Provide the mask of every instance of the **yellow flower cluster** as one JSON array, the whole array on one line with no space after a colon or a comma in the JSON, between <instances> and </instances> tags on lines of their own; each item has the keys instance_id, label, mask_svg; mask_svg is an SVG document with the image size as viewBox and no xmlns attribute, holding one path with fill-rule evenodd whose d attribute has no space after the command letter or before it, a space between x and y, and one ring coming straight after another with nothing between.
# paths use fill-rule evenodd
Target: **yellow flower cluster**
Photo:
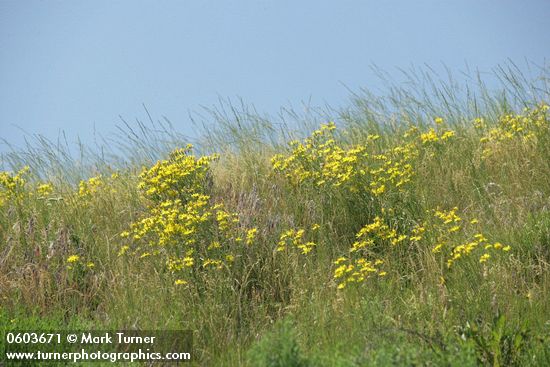
<instances>
[{"instance_id":1,"label":"yellow flower cluster","mask_svg":"<svg viewBox=\"0 0 550 367\"><path fill-rule=\"evenodd\" d=\"M252 245L257 235L258 230L256 229L258 228L253 228L249 230L248 229L246 236L246 244L248 245Z\"/></svg>"},{"instance_id":2,"label":"yellow flower cluster","mask_svg":"<svg viewBox=\"0 0 550 367\"><path fill-rule=\"evenodd\" d=\"M340 257L333 263L337 266L334 272L334 277L338 282L337 289L344 289L349 283L361 283L372 276L376 275L382 277L388 274L384 271L380 270L379 266L383 264L383 260L368 261L364 258L353 259L349 259L345 257Z\"/></svg>"},{"instance_id":3,"label":"yellow flower cluster","mask_svg":"<svg viewBox=\"0 0 550 367\"><path fill-rule=\"evenodd\" d=\"M221 269L224 265L229 266L234 260L234 256L231 252L242 242L242 232L246 237L246 245L253 245L257 228L246 230L240 229L238 216L226 210L222 204L210 205L210 196L196 193L191 195L186 204L179 199L164 201L157 206L152 207L146 217L132 224L130 231L121 233L121 237L129 237L135 241L141 241L147 244L146 249L136 248L135 253L143 257L154 255L159 255L165 258L167 268L173 273L180 273L185 270L214 268ZM130 247L122 247L119 255L122 255L128 251Z\"/></svg>"},{"instance_id":4,"label":"yellow flower cluster","mask_svg":"<svg viewBox=\"0 0 550 367\"><path fill-rule=\"evenodd\" d=\"M372 223L366 225L356 234L357 240L352 246L349 252L355 252L375 243L376 240L387 241L394 246L402 242L408 238L408 236L400 234L394 229L385 224L379 216L377 216Z\"/></svg>"},{"instance_id":5,"label":"yellow flower cluster","mask_svg":"<svg viewBox=\"0 0 550 367\"><path fill-rule=\"evenodd\" d=\"M80 259L81 258L77 255L72 255L67 258L67 263L74 263L79 261Z\"/></svg>"},{"instance_id":6,"label":"yellow flower cluster","mask_svg":"<svg viewBox=\"0 0 550 367\"><path fill-rule=\"evenodd\" d=\"M42 183L44 184L39 184L37 188L37 192L40 197L46 197L52 194L54 187L52 183Z\"/></svg>"},{"instance_id":7,"label":"yellow flower cluster","mask_svg":"<svg viewBox=\"0 0 550 367\"><path fill-rule=\"evenodd\" d=\"M434 215L435 217L440 219L444 224L457 223L458 223L463 220L456 213L459 207L455 207L448 211L434 210Z\"/></svg>"},{"instance_id":8,"label":"yellow flower cluster","mask_svg":"<svg viewBox=\"0 0 550 367\"><path fill-rule=\"evenodd\" d=\"M349 257L339 257L334 263L338 265L334 272L334 277L338 282L338 289L344 289L348 283L359 283L374 275L385 276L387 272L380 269L379 265L385 264L382 259L370 260L374 252L379 253L386 251L402 243L419 243L424 239L431 247L432 254L443 254L443 260L449 268L458 261L473 256L478 258L479 263L487 263L495 254L511 251L511 246L505 246L498 242L492 243L481 233L476 233L464 242L464 236L465 232L462 218L457 214L458 208L456 207L449 210L442 210L438 209L431 211L433 220L413 226L408 234L401 233L386 223L383 217L377 216L369 223L360 229L356 236L356 240L349 249ZM477 224L478 220L474 218L465 224L469 226ZM391 211L383 211L382 214L391 214Z\"/></svg>"},{"instance_id":9,"label":"yellow flower cluster","mask_svg":"<svg viewBox=\"0 0 550 367\"><path fill-rule=\"evenodd\" d=\"M25 165L21 170L14 174L14 173L4 171L0 173L0 207L11 200L20 200L23 198L25 191L24 192L26 181L25 177L29 171L29 167Z\"/></svg>"},{"instance_id":10,"label":"yellow flower cluster","mask_svg":"<svg viewBox=\"0 0 550 367\"><path fill-rule=\"evenodd\" d=\"M191 146L172 152L167 160L158 162L148 170L143 170L138 186L149 200L146 215L131 225L130 230L121 233L121 236L145 245L139 246L123 245L118 254L123 256L133 247L133 253L141 258L154 257L161 257L169 271L177 276L175 284L180 285L189 284L185 278L191 275L196 279L199 270L229 268L235 259L234 251L244 243L248 246L253 244L257 235L257 228L242 228L237 214L227 211L222 203L213 204L211 196L206 194L205 179L209 171L210 163L215 157L203 157L197 158L191 154Z\"/></svg>"},{"instance_id":11,"label":"yellow flower cluster","mask_svg":"<svg viewBox=\"0 0 550 367\"><path fill-rule=\"evenodd\" d=\"M291 151L289 155L278 154L272 157L272 165L275 172L282 174L295 186L307 183L321 187L325 186L334 187L345 187L352 192L368 191L371 195L380 196L393 187L402 192L402 186L409 182L414 175L414 163L419 154L421 146L431 142L443 142L454 136L454 131L444 130L438 133L433 128L425 133L420 133L416 127L411 128L404 136L405 140L401 144L382 152L367 152L368 144L380 137L375 135L369 135L366 145L359 145L345 148L337 143L334 135L336 127L333 122L323 125L302 142L293 140L290 144Z\"/></svg>"},{"instance_id":12,"label":"yellow flower cluster","mask_svg":"<svg viewBox=\"0 0 550 367\"><path fill-rule=\"evenodd\" d=\"M349 249L349 257L340 257L333 263L337 266L334 272L334 277L338 283L338 289L343 289L350 283L360 283L375 275L382 277L388 273L379 267L385 262L380 259L372 260L368 260L371 255L371 248L388 243L394 246L406 240L408 236L402 235L385 223L380 216L376 216L372 222L362 227L356 235L356 240Z\"/></svg>"},{"instance_id":13,"label":"yellow flower cluster","mask_svg":"<svg viewBox=\"0 0 550 367\"><path fill-rule=\"evenodd\" d=\"M276 250L280 252L287 250L288 247L294 247L300 250L302 254L306 255L312 251L317 245L315 242L309 241L304 240L305 229L294 230L296 229L289 229L281 234ZM317 230L315 229L319 227L315 224L312 228L312 230Z\"/></svg>"},{"instance_id":14,"label":"yellow flower cluster","mask_svg":"<svg viewBox=\"0 0 550 367\"><path fill-rule=\"evenodd\" d=\"M424 144L435 143L440 142L444 142L455 136L455 132L452 130L445 130L438 133L434 128L430 128L427 132L423 133L420 134L420 139L423 145Z\"/></svg>"},{"instance_id":15,"label":"yellow flower cluster","mask_svg":"<svg viewBox=\"0 0 550 367\"><path fill-rule=\"evenodd\" d=\"M333 122L321 125L320 129L313 132L311 137L306 138L303 142L295 141L289 142L293 152L288 156L279 154L272 157L272 163L275 171L283 174L295 185L308 181L320 186L328 185L339 186L351 180L355 175L360 174L358 169L367 156L365 147L358 146L346 151L336 143L333 132L336 128Z\"/></svg>"},{"instance_id":16,"label":"yellow flower cluster","mask_svg":"<svg viewBox=\"0 0 550 367\"><path fill-rule=\"evenodd\" d=\"M369 187L372 194L378 196L385 192L387 187L394 187L401 191L403 190L403 185L407 184L413 178L414 174L413 164L415 159L418 155L418 149L415 142L404 143L393 148L384 154L372 155L371 168L369 171L370 177Z\"/></svg>"},{"instance_id":17,"label":"yellow flower cluster","mask_svg":"<svg viewBox=\"0 0 550 367\"><path fill-rule=\"evenodd\" d=\"M437 236L436 245L431 249L434 254L441 253L446 256L446 263L449 268L457 261L464 258L478 254L480 263L487 262L491 257L491 252L498 251L508 252L511 248L510 246L504 246L498 242L491 244L482 233L476 233L465 241L459 241L457 233L463 230L465 226L478 224L478 220L474 218L465 224L462 224L463 220L457 213L459 208L455 207L447 211L437 209L433 211L433 215L436 220L431 229ZM456 245L457 241L462 244ZM479 255L480 251L483 254Z\"/></svg>"},{"instance_id":18,"label":"yellow flower cluster","mask_svg":"<svg viewBox=\"0 0 550 367\"><path fill-rule=\"evenodd\" d=\"M525 108L521 114L506 114L500 117L497 127L489 128L483 119L479 118L474 120L474 126L485 134L480 138L480 142L486 144L483 153L484 158L489 156L493 148L502 142L514 139L520 139L525 142L532 141L536 139L544 131L548 132L550 126L548 116L548 111L550 107L542 102L539 106L531 109Z\"/></svg>"},{"instance_id":19,"label":"yellow flower cluster","mask_svg":"<svg viewBox=\"0 0 550 367\"><path fill-rule=\"evenodd\" d=\"M84 180L80 181L78 195L83 198L88 198L92 196L98 192L105 184L102 175L97 175L99 176L89 178L88 180Z\"/></svg>"},{"instance_id":20,"label":"yellow flower cluster","mask_svg":"<svg viewBox=\"0 0 550 367\"><path fill-rule=\"evenodd\" d=\"M147 198L157 203L166 200L172 200L178 198L184 203L190 198L191 194L204 192L204 188L205 182L210 165L213 160L217 159L217 155L196 157L192 153L192 145L188 144L186 148L177 149L170 153L168 159L159 161L152 167L148 169L145 167L140 175L140 182L138 188L142 190Z\"/></svg>"},{"instance_id":21,"label":"yellow flower cluster","mask_svg":"<svg viewBox=\"0 0 550 367\"><path fill-rule=\"evenodd\" d=\"M66 261L68 265L67 266L67 270L72 270L76 267L83 269L86 269L90 270L94 268L95 266L96 265L92 262L88 261L89 262L82 261L81 257L78 255L72 255L68 257Z\"/></svg>"}]
</instances>

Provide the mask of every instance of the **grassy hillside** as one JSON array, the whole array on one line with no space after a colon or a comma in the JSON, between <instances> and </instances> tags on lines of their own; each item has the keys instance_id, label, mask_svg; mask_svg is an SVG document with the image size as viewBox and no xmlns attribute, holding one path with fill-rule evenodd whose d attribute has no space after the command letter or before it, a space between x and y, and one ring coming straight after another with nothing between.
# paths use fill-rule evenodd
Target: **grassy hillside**
<instances>
[{"instance_id":1,"label":"grassy hillside","mask_svg":"<svg viewBox=\"0 0 550 367\"><path fill-rule=\"evenodd\" d=\"M550 125L547 90L502 68L503 88L493 93L481 88L460 98L456 84L419 79L407 89L391 87L384 98L365 92L354 96L351 108L310 118L293 114L302 124L298 130L265 119L250 111L209 111L222 123L208 127L197 150L166 129L156 135L131 133L120 151L135 153L124 161L95 154L88 162L74 159L49 142L2 157L14 169L0 174L0 328L53 328L68 324L97 329L157 329L186 328L194 330L195 365L258 366L471 365L550 365Z\"/></svg>"}]
</instances>

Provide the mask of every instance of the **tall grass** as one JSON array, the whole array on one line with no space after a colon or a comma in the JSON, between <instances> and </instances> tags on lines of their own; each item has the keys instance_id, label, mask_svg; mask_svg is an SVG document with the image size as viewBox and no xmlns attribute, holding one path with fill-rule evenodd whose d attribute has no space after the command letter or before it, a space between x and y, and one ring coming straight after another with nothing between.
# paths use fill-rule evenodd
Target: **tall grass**
<instances>
[{"instance_id":1,"label":"tall grass","mask_svg":"<svg viewBox=\"0 0 550 367\"><path fill-rule=\"evenodd\" d=\"M512 62L496 68L490 76L494 89L488 89L483 73L470 72L456 79L448 71L443 77L429 67L403 70L398 83L382 70L376 70L387 87L382 95L365 89L352 93L349 107L299 110L282 109L278 117L263 116L247 104L225 101L190 117L199 134L195 139L196 155L219 153L221 158L211 166L203 188L213 201L240 215L239 228L258 228L255 244L236 254L237 262L227 273L213 273L202 280L201 291L176 285L161 262L130 255L118 256L122 246L130 243L119 235L149 213L150 205L138 188L139 172L190 141L168 120L155 121L146 109L147 122L123 123L115 138L99 138L96 147L72 146L64 138L54 143L38 136L2 156L3 169L17 171L27 165L31 175L20 193L24 199L11 198L0 209L0 325L4 328L27 325L38 316L52 327L71 321L111 328L188 328L195 331L195 365L307 366L418 365L540 365L549 364L550 265L550 134L548 120L532 145L513 140L503 143L496 154L483 158L482 133L471 122L481 116L489 129L499 126L501 116L549 102L548 67L531 65L531 75L525 76ZM321 123L335 120L337 144L344 148L366 144L374 155L399 145L410 125L426 132L437 116L455 133L454 139L414 160L415 175L405 191L377 198L361 191L355 196L341 190L291 184L273 170L271 159L276 154L290 155L289 141L306 137ZM356 233L382 211L391 209L391 223L402 232L433 217L432 209L457 207L460 217L479 220L479 230L494 241L511 246L510 256L496 257L486 267L475 258L447 271L430 246L412 244L375 248L388 267L388 275L338 290L333 261L346 252L356 239ZM276 251L281 234L290 228L309 228L319 224L315 250L309 255ZM53 182L53 192L41 196L36 186L46 181ZM78 254L82 267L69 269L68 257ZM101 174L101 185L88 180L78 194L80 181ZM465 228L460 240L476 233Z\"/></svg>"}]
</instances>

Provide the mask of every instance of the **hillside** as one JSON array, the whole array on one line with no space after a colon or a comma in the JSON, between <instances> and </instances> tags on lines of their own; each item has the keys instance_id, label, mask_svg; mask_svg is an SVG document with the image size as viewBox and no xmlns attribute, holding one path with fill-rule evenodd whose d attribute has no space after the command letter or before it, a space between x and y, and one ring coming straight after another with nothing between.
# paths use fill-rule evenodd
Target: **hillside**
<instances>
[{"instance_id":1,"label":"hillside","mask_svg":"<svg viewBox=\"0 0 550 367\"><path fill-rule=\"evenodd\" d=\"M4 329L53 329L65 326L84 329L193 329L194 335L193 364L237 366L490 365L550 365L550 122L547 101L526 97L517 104L497 93L492 97L473 96L462 104L435 105L407 103L402 94L391 109L373 97L356 96L354 106L311 128L312 122L299 131L269 124L261 119L217 126L197 148L174 140L169 153L159 152L160 159L135 160L123 166L97 161L87 177L75 180L46 164L40 166L37 155L5 156L17 169L0 173L0 326Z\"/></svg>"}]
</instances>

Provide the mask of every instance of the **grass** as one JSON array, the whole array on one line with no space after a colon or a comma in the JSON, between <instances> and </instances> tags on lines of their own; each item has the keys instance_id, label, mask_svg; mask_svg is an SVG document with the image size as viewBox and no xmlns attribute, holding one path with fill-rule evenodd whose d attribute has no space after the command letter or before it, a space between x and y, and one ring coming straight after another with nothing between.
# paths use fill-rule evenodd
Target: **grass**
<instances>
[{"instance_id":1,"label":"grass","mask_svg":"<svg viewBox=\"0 0 550 367\"><path fill-rule=\"evenodd\" d=\"M67 144L53 143L41 138L2 156L6 171L0 191L0 324L2 329L81 327L92 325L97 329L160 329L181 328L194 330L194 364L227 366L504 365L550 365L550 278L550 128L548 116L539 105L549 100L548 67L540 67L533 79L523 75L513 63L495 69L493 77L500 80L500 89L488 90L480 73L471 75L461 84L448 75L444 79L428 68L403 72L408 83L394 83L380 70L388 88L381 96L365 90L353 94L349 108L311 112L306 116L293 111L283 111L277 120L259 115L253 108L225 103L193 118L196 125L205 127L194 151L169 159L169 152L189 142L167 121L155 122L146 111L150 123L125 124L111 150L81 147L75 155ZM194 193L208 197L198 212L211 214L205 221L174 222L177 228L194 229L191 235L166 230L167 219L154 210L163 206L184 214L186 203L199 205ZM371 261L364 280L346 273L336 277L338 257L360 269L359 259ZM476 233L487 238L448 267L457 245L474 242ZM181 258L192 247L195 264L174 270L166 268L166 259ZM145 217L159 222L135 240L131 226ZM214 204L223 204L224 212L239 219L226 232ZM434 213L450 217L454 207L460 229L455 231ZM358 237L359 232L378 218L386 225ZM374 168L386 163L380 174L357 175L361 168ZM218 152L219 158L203 165L196 163L199 157ZM146 241L158 243L165 234L167 243L158 253ZM373 241L354 252L349 249L363 239ZM337 127L318 130L319 124L333 120ZM414 240L413 229L423 227L422 239ZM352 153L355 148L363 146L368 158ZM390 172L409 181L398 186ZM446 243L441 252L433 250L443 238ZM172 177L180 177L163 189L161 184ZM395 153L392 149L409 145L405 153ZM221 249L208 248L215 240L223 244ZM357 160L346 163L340 156L347 154ZM436 141L425 141L432 128ZM150 174L150 182L143 178L143 166ZM337 176L351 167L351 177ZM24 165L30 170L14 178ZM479 261L484 254L491 254L488 262ZM401 233L406 239L390 244ZM303 140L318 133L318 141ZM332 172L322 170L336 161ZM454 135L443 139L444 131L452 131ZM255 228L248 245L245 236ZM220 261L209 267L205 260ZM160 159L159 171L151 168ZM295 150L300 143L306 154ZM411 173L402 168L410 163Z\"/></svg>"}]
</instances>

